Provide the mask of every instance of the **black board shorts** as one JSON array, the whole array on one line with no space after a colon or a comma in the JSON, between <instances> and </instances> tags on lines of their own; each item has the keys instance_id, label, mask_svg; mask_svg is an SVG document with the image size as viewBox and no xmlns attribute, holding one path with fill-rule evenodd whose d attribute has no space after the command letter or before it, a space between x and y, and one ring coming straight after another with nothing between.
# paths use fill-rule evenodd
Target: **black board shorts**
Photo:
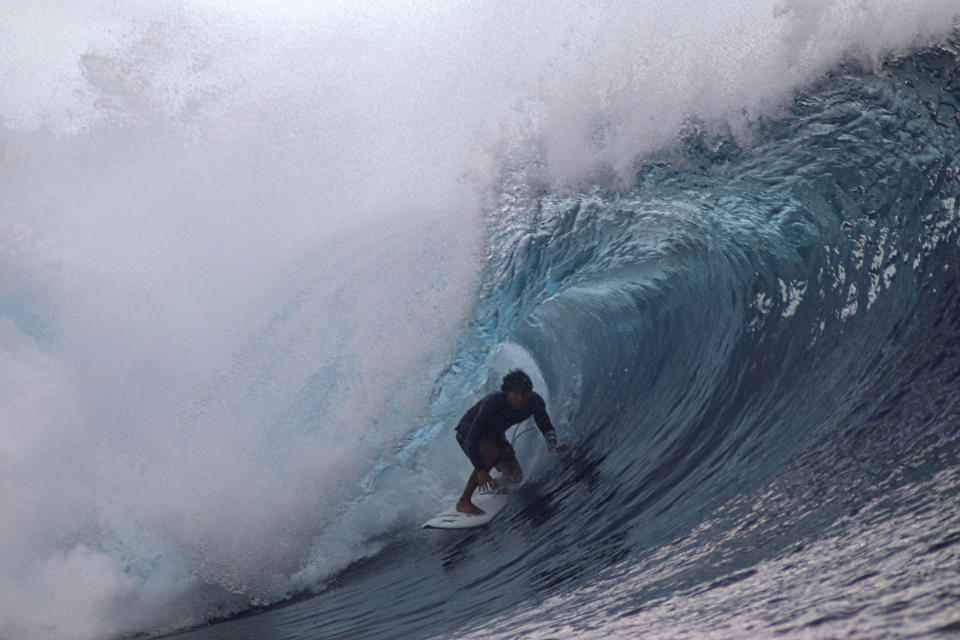
<instances>
[{"instance_id":1,"label":"black board shorts","mask_svg":"<svg viewBox=\"0 0 960 640\"><path fill-rule=\"evenodd\" d=\"M516 454L514 449L504 436L499 438L487 438L480 440L491 440L497 443L501 450L501 458L490 468L495 468L499 471L503 471L500 467L500 460L506 459L516 461ZM464 453L469 459L469 455L466 449L466 439L458 428L455 433L457 441ZM488 467L487 471L491 470Z\"/></svg>"}]
</instances>

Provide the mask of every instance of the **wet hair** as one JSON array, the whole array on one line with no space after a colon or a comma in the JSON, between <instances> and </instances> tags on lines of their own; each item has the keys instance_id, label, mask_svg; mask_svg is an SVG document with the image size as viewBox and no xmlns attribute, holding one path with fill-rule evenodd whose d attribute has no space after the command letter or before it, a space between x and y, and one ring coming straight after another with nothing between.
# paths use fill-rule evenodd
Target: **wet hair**
<instances>
[{"instance_id":1,"label":"wet hair","mask_svg":"<svg viewBox=\"0 0 960 640\"><path fill-rule=\"evenodd\" d=\"M526 394L532 393L533 387L532 381L526 373L520 369L515 369L504 376L502 381L501 390L506 393L512 391L520 391Z\"/></svg>"}]
</instances>

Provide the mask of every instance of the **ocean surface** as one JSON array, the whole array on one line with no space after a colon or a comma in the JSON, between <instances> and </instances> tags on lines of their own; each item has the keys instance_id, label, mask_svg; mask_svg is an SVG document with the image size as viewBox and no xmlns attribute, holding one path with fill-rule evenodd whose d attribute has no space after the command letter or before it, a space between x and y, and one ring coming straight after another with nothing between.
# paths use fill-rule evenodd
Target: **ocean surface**
<instances>
[{"instance_id":1,"label":"ocean surface","mask_svg":"<svg viewBox=\"0 0 960 640\"><path fill-rule=\"evenodd\" d=\"M154 10L39 4L0 10L0 76L17 87L0 101L0 639L162 637L187 640L509 638L951 637L960 630L960 13L950 2L754 2L731 10L718 3L641 3L375 7L176 4ZM459 416L517 366L529 373L569 451L551 455L531 423L511 431L526 476L523 484L490 526L470 531L422 530L419 524L455 501L471 469L452 437ZM34 59L28 51L37 33L54 34Z\"/></svg>"}]
</instances>

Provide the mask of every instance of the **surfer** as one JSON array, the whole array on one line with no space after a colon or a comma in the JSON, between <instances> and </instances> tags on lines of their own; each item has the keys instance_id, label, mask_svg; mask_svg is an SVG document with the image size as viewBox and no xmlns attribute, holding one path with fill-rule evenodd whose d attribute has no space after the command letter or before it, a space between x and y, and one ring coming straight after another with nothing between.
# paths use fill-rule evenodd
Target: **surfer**
<instances>
[{"instance_id":1,"label":"surfer","mask_svg":"<svg viewBox=\"0 0 960 640\"><path fill-rule=\"evenodd\" d=\"M522 471L513 448L504 436L507 429L533 416L537 426L545 438L549 452L566 450L566 444L558 444L556 432L547 413L543 397L533 391L533 385L528 375L519 368L504 376L500 391L491 394L482 399L467 411L456 428L457 441L474 466L464 491L456 506L457 511L477 515L485 513L470 501L478 486L485 491L497 487L489 472L493 468L499 469L507 483L516 484L522 480Z\"/></svg>"}]
</instances>

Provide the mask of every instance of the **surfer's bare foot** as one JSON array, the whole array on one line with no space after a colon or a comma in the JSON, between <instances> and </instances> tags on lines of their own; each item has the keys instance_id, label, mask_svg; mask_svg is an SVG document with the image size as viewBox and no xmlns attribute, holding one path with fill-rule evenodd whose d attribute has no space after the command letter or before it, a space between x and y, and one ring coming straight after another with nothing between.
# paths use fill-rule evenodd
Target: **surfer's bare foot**
<instances>
[{"instance_id":1,"label":"surfer's bare foot","mask_svg":"<svg viewBox=\"0 0 960 640\"><path fill-rule=\"evenodd\" d=\"M468 500L459 500L456 506L456 510L459 512L466 513L472 515L483 515L485 512Z\"/></svg>"}]
</instances>

